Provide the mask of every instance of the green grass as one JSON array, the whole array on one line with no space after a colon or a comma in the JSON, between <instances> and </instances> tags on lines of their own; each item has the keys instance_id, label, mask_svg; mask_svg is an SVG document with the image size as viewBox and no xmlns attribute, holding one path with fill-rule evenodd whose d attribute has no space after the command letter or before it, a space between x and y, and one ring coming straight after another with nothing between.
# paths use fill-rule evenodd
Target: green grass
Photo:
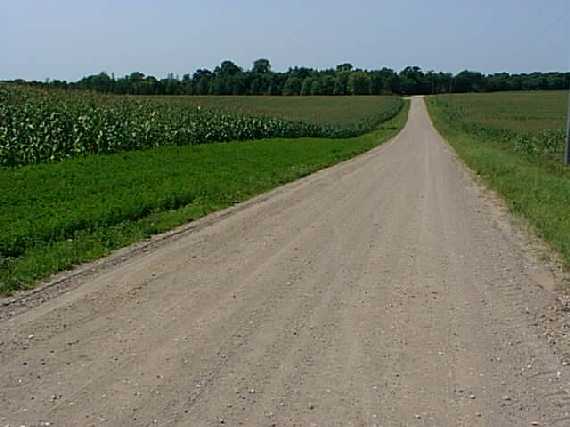
<instances>
[{"instance_id":1,"label":"green grass","mask_svg":"<svg viewBox=\"0 0 570 427\"><path fill-rule=\"evenodd\" d=\"M147 99L174 104L205 108L232 113L240 113L250 115L260 115L270 117L275 117L295 121L300 121L323 125L347 126L355 124L363 120L367 120L377 112L387 108L394 102L395 97L385 96L341 96L337 97L323 96L299 97L271 96L182 96L170 97L146 97Z\"/></svg>"},{"instance_id":2,"label":"green grass","mask_svg":"<svg viewBox=\"0 0 570 427\"><path fill-rule=\"evenodd\" d=\"M397 116L381 125L376 131L359 137L344 139L301 138L297 139L271 139L248 142L172 147L71 159L55 163L0 170L0 184L3 190L0 194L0 293L7 294L16 290L28 288L51 274L103 256L112 251L228 206L373 148L396 134L406 122L408 101Z\"/></svg>"},{"instance_id":3,"label":"green grass","mask_svg":"<svg viewBox=\"0 0 570 427\"><path fill-rule=\"evenodd\" d=\"M445 96L443 103L439 97L428 97L428 107L435 126L456 150L461 158L484 179L487 184L503 196L513 213L526 219L536 232L559 251L566 266L570 267L570 168L563 165L560 159L517 151L517 144L509 144L509 140L492 132L473 131L473 124L478 124L481 128L508 129L514 139L519 133L538 132L563 126L566 107L561 101L567 94L532 92L534 93ZM450 114L450 110L458 106L463 110L463 115ZM466 127L464 121L469 121Z\"/></svg>"}]
</instances>

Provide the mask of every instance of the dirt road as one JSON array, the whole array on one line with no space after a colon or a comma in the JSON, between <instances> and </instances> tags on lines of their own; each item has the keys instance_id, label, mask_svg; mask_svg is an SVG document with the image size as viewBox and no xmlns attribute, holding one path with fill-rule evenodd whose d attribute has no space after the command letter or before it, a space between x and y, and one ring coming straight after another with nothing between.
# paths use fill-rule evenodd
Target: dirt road
<instances>
[{"instance_id":1,"label":"dirt road","mask_svg":"<svg viewBox=\"0 0 570 427\"><path fill-rule=\"evenodd\" d=\"M0 425L100 426L152 425L343 426L570 426L570 373L559 343L568 338L545 329L548 322L557 324L549 308L556 304L554 294L538 285L549 285L550 275L490 196L485 195L432 128L421 98L414 98L407 127L394 141L357 158L294 183L225 214L200 222L197 227L106 267L30 298L26 307L16 304L3 306L0 315Z\"/></svg>"}]
</instances>

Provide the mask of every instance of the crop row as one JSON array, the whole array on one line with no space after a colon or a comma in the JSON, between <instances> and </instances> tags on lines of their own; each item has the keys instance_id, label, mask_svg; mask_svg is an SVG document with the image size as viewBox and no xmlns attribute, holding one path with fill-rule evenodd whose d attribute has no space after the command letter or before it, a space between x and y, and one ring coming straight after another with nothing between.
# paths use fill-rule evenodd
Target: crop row
<instances>
[{"instance_id":1,"label":"crop row","mask_svg":"<svg viewBox=\"0 0 570 427\"><path fill-rule=\"evenodd\" d=\"M184 145L281 137L287 138L316 137L343 138L357 136L370 131L382 122L395 116L402 106L402 101L396 97L380 111L356 123L340 126L216 111L183 105L137 98L104 96L90 93L77 94L58 91L45 91L23 87L6 87L0 87L0 166L14 166L60 160L78 156L151 148L166 145Z\"/></svg>"}]
</instances>

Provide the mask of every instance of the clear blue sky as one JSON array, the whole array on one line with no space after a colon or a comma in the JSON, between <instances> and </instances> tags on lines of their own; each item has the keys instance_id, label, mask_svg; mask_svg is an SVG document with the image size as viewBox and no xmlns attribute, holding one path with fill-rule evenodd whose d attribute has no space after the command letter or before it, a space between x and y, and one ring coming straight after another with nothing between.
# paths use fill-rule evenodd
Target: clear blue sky
<instances>
[{"instance_id":1,"label":"clear blue sky","mask_svg":"<svg viewBox=\"0 0 570 427\"><path fill-rule=\"evenodd\" d=\"M0 41L2 48L0 56L0 79L55 79L76 80L85 75L105 71L119 75L138 70L161 78L171 71L181 75L201 67L212 68L227 58L249 69L254 58L269 57L275 71L284 70L292 64L324 68L348 61L362 68L390 67L398 70L407 65L418 65L422 68L454 72L466 69L493 72L567 71L570 63L570 0L248 0L98 0L0 0Z\"/></svg>"}]
</instances>

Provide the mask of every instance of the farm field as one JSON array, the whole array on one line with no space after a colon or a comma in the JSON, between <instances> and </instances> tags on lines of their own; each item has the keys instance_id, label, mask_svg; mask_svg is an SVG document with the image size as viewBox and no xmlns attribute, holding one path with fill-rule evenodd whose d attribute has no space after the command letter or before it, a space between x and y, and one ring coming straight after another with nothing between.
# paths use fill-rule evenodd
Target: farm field
<instances>
[{"instance_id":1,"label":"farm field","mask_svg":"<svg viewBox=\"0 0 570 427\"><path fill-rule=\"evenodd\" d=\"M482 176L485 181L503 196L514 213L527 219L536 231L561 253L566 263L570 266L570 169L562 164L564 150L565 124L568 92L519 92L513 93L472 94L436 96L428 98L428 105L435 125L472 169Z\"/></svg>"},{"instance_id":2,"label":"farm field","mask_svg":"<svg viewBox=\"0 0 570 427\"><path fill-rule=\"evenodd\" d=\"M288 120L309 122L314 124L321 125L349 126L362 121L374 120L375 115L373 112L400 101L398 97L380 96L310 96L302 97L296 96L292 97L284 96L197 96L159 97L153 96L146 99L158 100L181 105L191 106L243 114L282 118Z\"/></svg>"},{"instance_id":3,"label":"farm field","mask_svg":"<svg viewBox=\"0 0 570 427\"><path fill-rule=\"evenodd\" d=\"M496 129L509 130L517 132L539 132L543 130L559 130L564 128L565 124L568 95L568 91L540 91L522 92L511 92L468 94L438 95L434 100L439 105L449 105L448 109L452 109L458 114L463 113L463 122L474 125Z\"/></svg>"},{"instance_id":4,"label":"farm field","mask_svg":"<svg viewBox=\"0 0 570 427\"><path fill-rule=\"evenodd\" d=\"M273 106L262 114L263 107L253 108L266 104L263 98L250 99L237 96L236 100L222 99L206 108L193 103L189 97L155 99L124 96L113 96L77 91L45 90L6 85L0 89L0 166L14 166L60 160L71 157L152 148L165 145L189 145L279 137L283 138L316 137L343 138L358 136L371 131L379 124L395 115L403 104L399 97L384 97L328 100L323 98L308 103L301 99L285 103L266 101ZM284 112L279 117L266 115L282 108ZM242 104L248 108L237 109ZM224 104L234 105L225 109ZM332 102L332 107L328 108L328 102Z\"/></svg>"},{"instance_id":5,"label":"farm field","mask_svg":"<svg viewBox=\"0 0 570 427\"><path fill-rule=\"evenodd\" d=\"M396 134L406 121L407 107L396 110L396 116L382 123L372 132L352 138L276 138L251 141L210 144L169 144L152 149L126 151L112 154L84 155L80 153L74 158L57 161L40 161L36 164L0 168L0 182L4 190L0 194L0 293L7 293L30 286L50 274L105 255L110 251L200 217L212 211L220 209L373 148ZM369 115L384 118L393 116L395 105L402 106L402 100L392 99L369 104ZM116 101L97 98L100 103ZM348 107L345 114L352 114Z\"/></svg>"}]
</instances>

